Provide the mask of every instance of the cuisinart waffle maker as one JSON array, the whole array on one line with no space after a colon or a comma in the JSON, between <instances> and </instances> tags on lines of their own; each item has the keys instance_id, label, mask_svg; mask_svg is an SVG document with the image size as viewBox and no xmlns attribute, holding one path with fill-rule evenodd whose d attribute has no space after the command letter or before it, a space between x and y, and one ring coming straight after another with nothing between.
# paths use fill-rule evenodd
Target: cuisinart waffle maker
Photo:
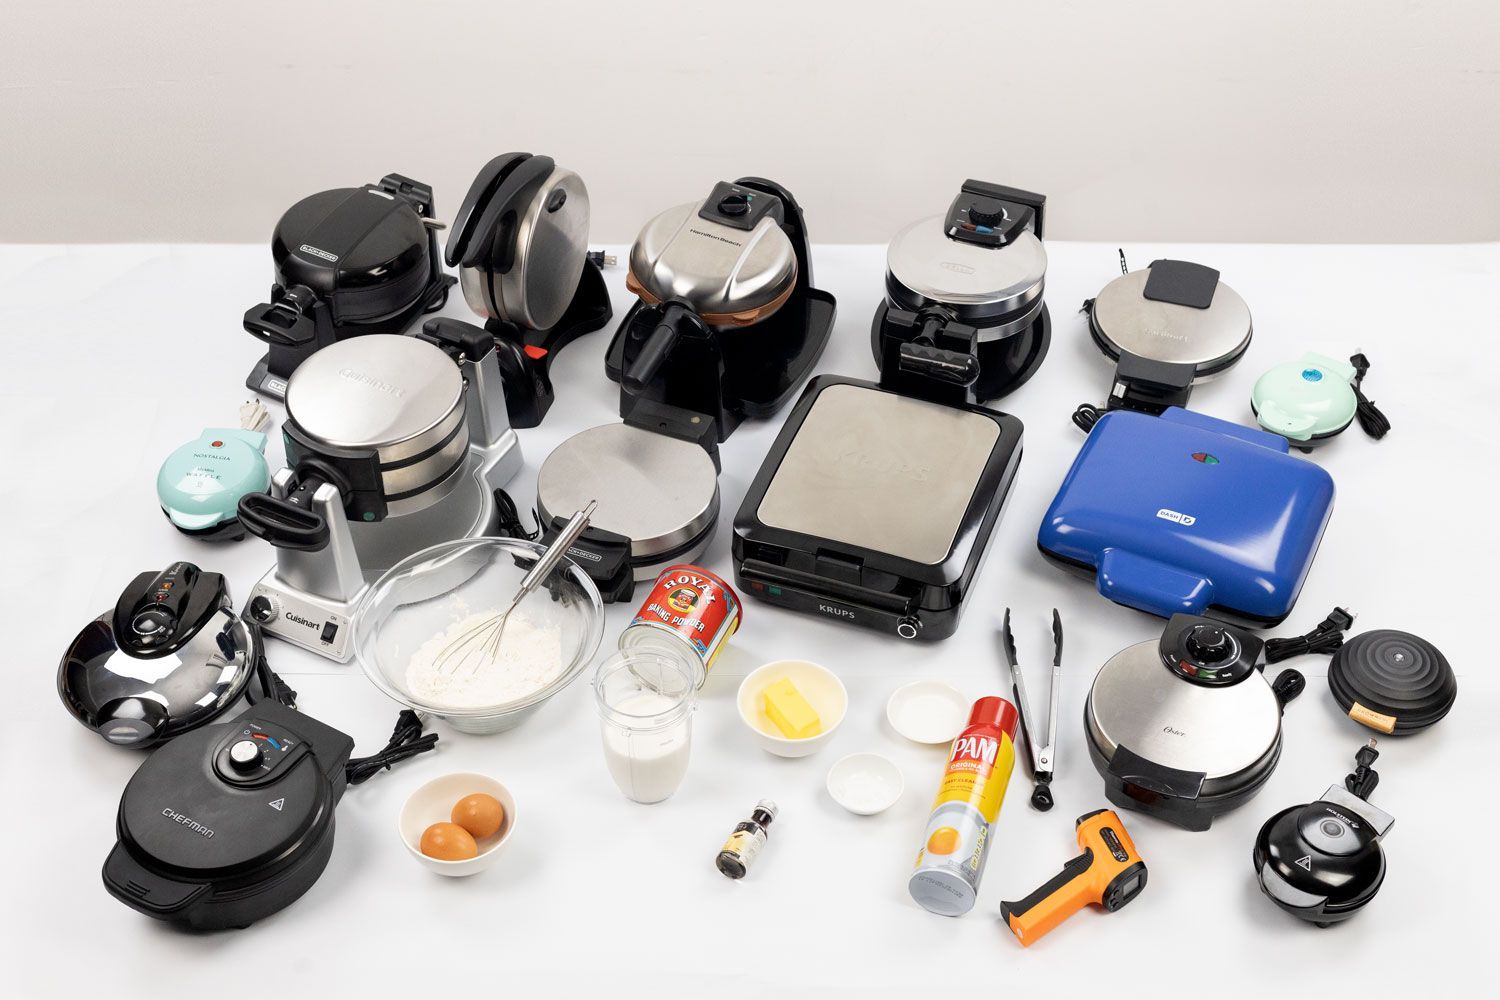
<instances>
[{"instance_id":1,"label":"cuisinart waffle maker","mask_svg":"<svg viewBox=\"0 0 1500 1000\"><path fill-rule=\"evenodd\" d=\"M628 600L636 581L651 581L671 563L696 559L712 535L720 509L718 446L744 419L769 417L788 400L821 355L833 323L834 297L813 287L809 246L800 208L786 189L765 179L748 177L717 184L706 198L671 208L647 223L631 249L628 287L640 298L621 323L607 356L607 372L621 383L621 423L595 427L568 438L548 456L538 475L537 514L547 542L575 511L591 500L598 505L590 524L568 553L594 579L605 601Z\"/></svg>"},{"instance_id":2,"label":"cuisinart waffle maker","mask_svg":"<svg viewBox=\"0 0 1500 1000\"><path fill-rule=\"evenodd\" d=\"M441 320L416 336L370 335L332 345L309 358L290 379L283 432L288 466L274 475L270 494L252 494L240 500L239 517L247 530L277 547L277 564L253 588L245 613L270 634L344 663L352 654L350 619L369 581L408 555L441 542L492 533L499 519L494 493L518 471L522 460L514 429L509 425L490 333L457 321Z\"/></svg>"},{"instance_id":3,"label":"cuisinart waffle maker","mask_svg":"<svg viewBox=\"0 0 1500 1000\"><path fill-rule=\"evenodd\" d=\"M1094 579L1100 594L1116 602L1164 617L1179 613L1210 614L1257 628L1278 624L1291 612L1312 563L1332 508L1335 487L1329 474L1317 465L1290 455L1285 438L1174 407L1157 416L1123 410L1106 413L1088 435L1043 519L1038 536L1039 551L1057 564Z\"/></svg>"},{"instance_id":4,"label":"cuisinart waffle maker","mask_svg":"<svg viewBox=\"0 0 1500 1000\"><path fill-rule=\"evenodd\" d=\"M885 384L901 391L913 380L946 385L952 402L981 403L1004 396L1029 380L1044 360L1050 343L1050 318L1042 297L1048 256L1041 242L1045 196L970 179L966 181L944 215L930 217L908 226L892 239L887 252L886 297L872 321L872 346Z\"/></svg>"},{"instance_id":5,"label":"cuisinart waffle maker","mask_svg":"<svg viewBox=\"0 0 1500 1000\"><path fill-rule=\"evenodd\" d=\"M441 308L455 279L443 274L436 234L432 188L395 173L375 184L324 191L296 202L278 221L271 244L275 275L269 302L256 305L244 314L243 329L270 347L245 382L252 391L283 400L291 373L312 353L349 336L380 333L401 334L423 314Z\"/></svg>"},{"instance_id":6,"label":"cuisinart waffle maker","mask_svg":"<svg viewBox=\"0 0 1500 1000\"><path fill-rule=\"evenodd\" d=\"M938 640L952 634L1021 459L1022 423L1015 417L975 406L937 403L863 381L822 375L811 382L788 417L736 516L733 545L736 579L743 593L786 607L914 639Z\"/></svg>"},{"instance_id":7,"label":"cuisinart waffle maker","mask_svg":"<svg viewBox=\"0 0 1500 1000\"><path fill-rule=\"evenodd\" d=\"M1305 679L1297 670L1283 670L1272 683L1264 680L1265 643L1254 634L1212 619L1186 614L1172 616L1161 637L1127 647L1105 663L1091 686L1084 713L1086 739L1094 766L1105 780L1107 799L1119 807L1146 812L1188 830L1207 830L1214 817L1244 803L1267 781L1279 760L1282 744L1281 716L1285 705L1305 689Z\"/></svg>"}]
</instances>

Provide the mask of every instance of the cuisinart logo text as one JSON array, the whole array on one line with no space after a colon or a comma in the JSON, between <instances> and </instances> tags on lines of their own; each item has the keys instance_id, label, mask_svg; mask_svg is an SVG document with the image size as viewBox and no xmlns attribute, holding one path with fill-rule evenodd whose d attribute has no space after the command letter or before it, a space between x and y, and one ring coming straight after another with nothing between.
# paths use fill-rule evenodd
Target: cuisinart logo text
<instances>
[{"instance_id":1,"label":"cuisinart logo text","mask_svg":"<svg viewBox=\"0 0 1500 1000\"><path fill-rule=\"evenodd\" d=\"M162 815L177 823L207 838L211 838L215 835L213 830L204 826L196 821L166 806L162 811Z\"/></svg>"},{"instance_id":2,"label":"cuisinart logo text","mask_svg":"<svg viewBox=\"0 0 1500 1000\"><path fill-rule=\"evenodd\" d=\"M405 390L398 386L351 368L344 368L339 371L340 376L349 380L366 385L399 398L405 395Z\"/></svg>"},{"instance_id":3,"label":"cuisinart logo text","mask_svg":"<svg viewBox=\"0 0 1500 1000\"><path fill-rule=\"evenodd\" d=\"M319 629L321 625L298 615L288 610L283 616L288 620L306 627L310 629Z\"/></svg>"},{"instance_id":4,"label":"cuisinart logo text","mask_svg":"<svg viewBox=\"0 0 1500 1000\"><path fill-rule=\"evenodd\" d=\"M306 244L299 246L299 251L318 257L330 262L336 262L339 258L335 255L321 249L313 247Z\"/></svg>"},{"instance_id":5,"label":"cuisinart logo text","mask_svg":"<svg viewBox=\"0 0 1500 1000\"><path fill-rule=\"evenodd\" d=\"M1171 521L1186 526L1190 526L1196 523L1196 517L1171 510L1163 508L1156 513L1156 517L1164 520Z\"/></svg>"}]
</instances>

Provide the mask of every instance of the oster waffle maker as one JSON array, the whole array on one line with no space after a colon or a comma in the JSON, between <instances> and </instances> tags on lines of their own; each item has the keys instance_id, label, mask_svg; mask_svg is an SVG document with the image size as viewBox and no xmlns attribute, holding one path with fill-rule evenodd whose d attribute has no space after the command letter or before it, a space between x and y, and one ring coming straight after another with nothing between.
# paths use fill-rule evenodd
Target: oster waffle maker
<instances>
[{"instance_id":1,"label":"oster waffle maker","mask_svg":"<svg viewBox=\"0 0 1500 1000\"><path fill-rule=\"evenodd\" d=\"M1021 459L1022 424L1017 418L977 406L940 403L862 381L822 375L811 382L788 417L735 518L733 546L736 579L745 594L777 605L913 639L936 640L952 634Z\"/></svg>"},{"instance_id":2,"label":"oster waffle maker","mask_svg":"<svg viewBox=\"0 0 1500 1000\"><path fill-rule=\"evenodd\" d=\"M1095 580L1101 594L1118 603L1164 617L1182 613L1212 616L1256 628L1279 624L1291 612L1317 550L1334 501L1332 477L1320 467L1289 454L1286 438L1172 407L1157 416L1122 409L1103 415L1089 435L1042 521L1037 544L1045 557Z\"/></svg>"}]
</instances>

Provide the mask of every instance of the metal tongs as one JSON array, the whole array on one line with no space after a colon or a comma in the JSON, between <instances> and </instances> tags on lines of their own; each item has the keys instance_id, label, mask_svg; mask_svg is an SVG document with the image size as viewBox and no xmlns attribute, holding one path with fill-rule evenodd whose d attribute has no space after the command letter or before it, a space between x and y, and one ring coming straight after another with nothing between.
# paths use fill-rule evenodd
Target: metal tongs
<instances>
[{"instance_id":1,"label":"metal tongs","mask_svg":"<svg viewBox=\"0 0 1500 1000\"><path fill-rule=\"evenodd\" d=\"M1049 694L1046 738L1044 743L1039 743L1032 725L1023 673L1018 663L1015 644L1010 624L1010 609L1006 608L1002 628L1002 640L1012 684L1012 691L1018 710L1022 729L1031 759L1034 788L1030 801L1033 807L1040 811L1048 811L1054 802L1050 788L1055 766L1055 749L1063 642L1063 629L1058 611L1054 608L1052 612L1052 627L1054 642L1054 654Z\"/></svg>"}]
</instances>

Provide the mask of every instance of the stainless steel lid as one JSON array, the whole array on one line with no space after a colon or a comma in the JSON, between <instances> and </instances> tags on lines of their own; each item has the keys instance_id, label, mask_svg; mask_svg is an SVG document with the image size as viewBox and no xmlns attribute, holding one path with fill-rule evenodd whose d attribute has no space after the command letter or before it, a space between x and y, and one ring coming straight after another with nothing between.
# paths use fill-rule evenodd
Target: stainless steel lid
<instances>
[{"instance_id":1,"label":"stainless steel lid","mask_svg":"<svg viewBox=\"0 0 1500 1000\"><path fill-rule=\"evenodd\" d=\"M984 415L856 385L837 384L823 390L805 418L767 488L758 509L758 519L769 526L889 554L927 565L941 564L954 550L960 525L1001 433L998 423Z\"/></svg>"},{"instance_id":2,"label":"stainless steel lid","mask_svg":"<svg viewBox=\"0 0 1500 1000\"><path fill-rule=\"evenodd\" d=\"M629 287L651 304L673 298L683 299L711 325L745 325L775 311L792 292L798 275L794 245L773 217L763 216L749 232L707 219L699 214L707 199L676 206L653 218L641 231L629 254Z\"/></svg>"},{"instance_id":3,"label":"stainless steel lid","mask_svg":"<svg viewBox=\"0 0 1500 1000\"><path fill-rule=\"evenodd\" d=\"M538 513L544 521L582 509L591 499L599 503L590 526L631 538L633 561L646 560L687 546L705 535L716 522L719 506L718 476L712 458L697 444L615 422L585 430L565 440L545 459L538 476Z\"/></svg>"},{"instance_id":4,"label":"stainless steel lid","mask_svg":"<svg viewBox=\"0 0 1500 1000\"><path fill-rule=\"evenodd\" d=\"M1232 777L1256 766L1275 746L1280 734L1281 709L1271 688L1259 671L1234 684L1218 687L1192 683L1163 664L1157 639L1128 646L1103 665L1093 683L1084 715L1092 737L1107 759L1121 746L1154 763L1179 770L1205 773L1207 782Z\"/></svg>"},{"instance_id":5,"label":"stainless steel lid","mask_svg":"<svg viewBox=\"0 0 1500 1000\"><path fill-rule=\"evenodd\" d=\"M1122 351L1155 361L1195 364L1200 376L1211 375L1232 363L1246 350L1252 335L1251 315L1247 304L1232 288L1221 282L1216 286L1211 304L1205 309L1145 298L1143 292L1151 271L1149 267L1123 275L1107 284L1094 299L1090 323L1101 348L1116 360Z\"/></svg>"},{"instance_id":6,"label":"stainless steel lid","mask_svg":"<svg viewBox=\"0 0 1500 1000\"><path fill-rule=\"evenodd\" d=\"M463 267L460 272L461 287L469 307L480 315L503 319L531 329L548 330L559 322L577 291L586 257L590 208L588 192L579 175L561 167L554 168L515 220L513 263L504 273L481 267Z\"/></svg>"},{"instance_id":7,"label":"stainless steel lid","mask_svg":"<svg viewBox=\"0 0 1500 1000\"><path fill-rule=\"evenodd\" d=\"M1029 311L1042 299L1047 258L1042 242L1031 231L1022 232L1004 247L987 247L950 239L945 230L949 217L940 214L912 224L896 235L889 244L887 258L887 288L893 300L907 309L920 309L932 303L947 306L962 320L975 323L1006 318L1019 311Z\"/></svg>"}]
</instances>

